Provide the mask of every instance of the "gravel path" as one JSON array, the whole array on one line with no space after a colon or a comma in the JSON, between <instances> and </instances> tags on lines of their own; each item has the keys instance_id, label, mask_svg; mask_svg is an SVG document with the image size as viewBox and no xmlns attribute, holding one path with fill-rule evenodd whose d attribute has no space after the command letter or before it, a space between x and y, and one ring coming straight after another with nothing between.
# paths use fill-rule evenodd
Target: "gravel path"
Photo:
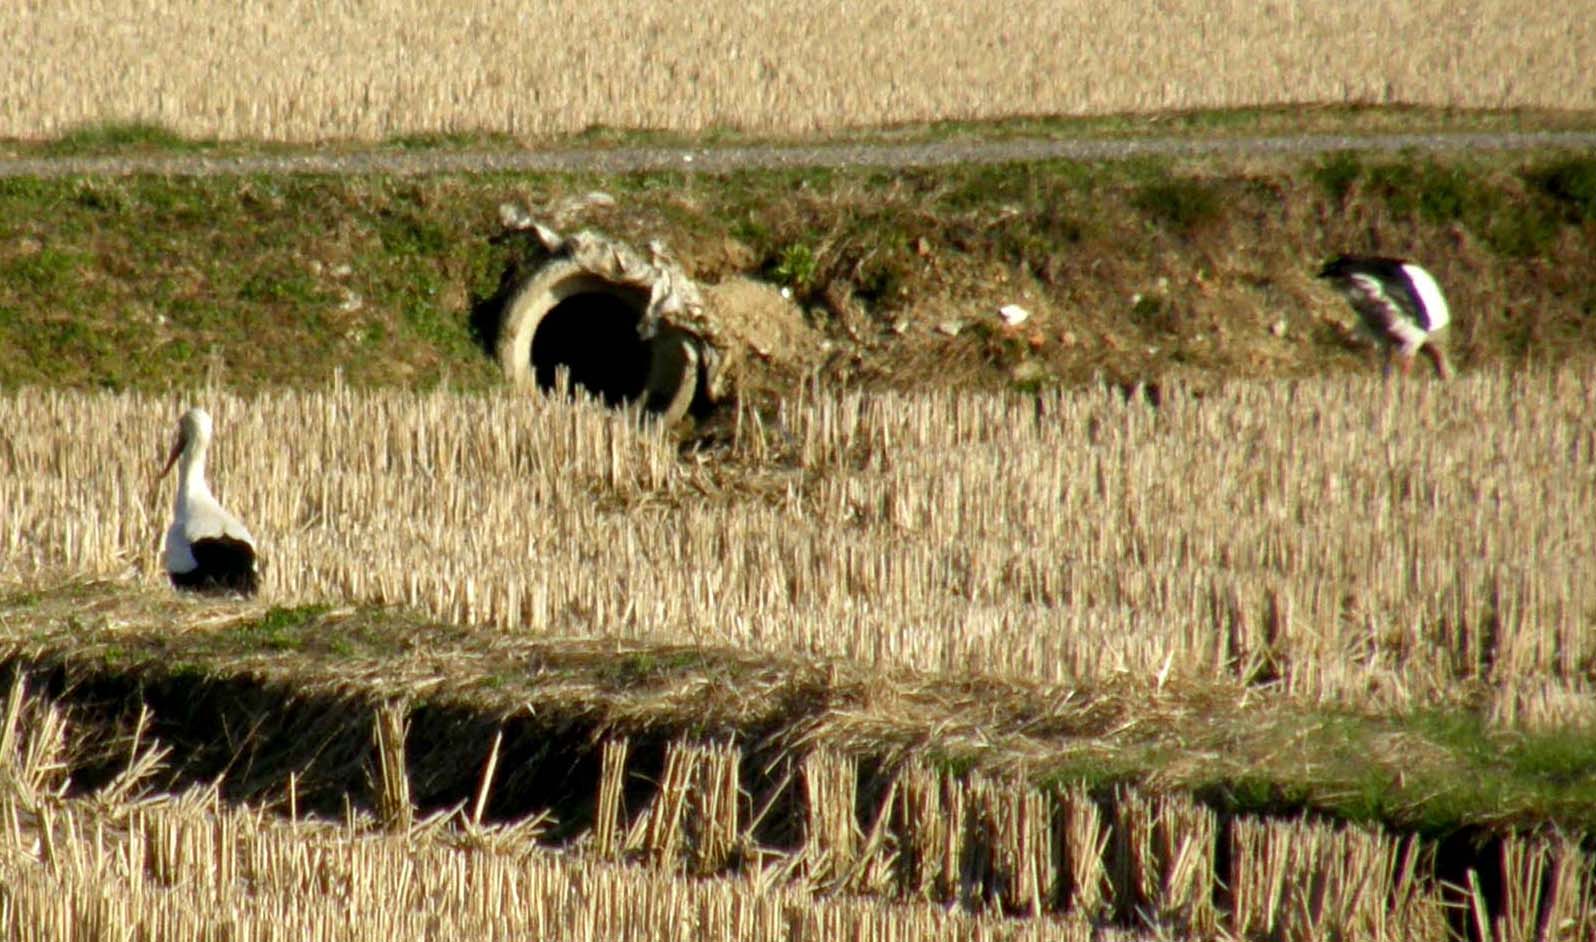
<instances>
[{"instance_id":1,"label":"gravel path","mask_svg":"<svg viewBox=\"0 0 1596 942\"><path fill-rule=\"evenodd\" d=\"M1236 156L1315 155L1345 149L1365 152L1571 149L1596 150L1596 132L1363 134L1355 135L1324 134L1241 137L1149 137L1114 139L949 140L902 144L874 143L797 146L768 145L697 148L639 147L513 151L459 151L315 153L226 157L186 155L37 158L0 158L0 177L116 176L139 174L174 176L377 173L401 175L517 171L617 173L668 170L697 173L716 173L748 168L899 167L1026 161L1049 159L1114 160L1142 156Z\"/></svg>"}]
</instances>

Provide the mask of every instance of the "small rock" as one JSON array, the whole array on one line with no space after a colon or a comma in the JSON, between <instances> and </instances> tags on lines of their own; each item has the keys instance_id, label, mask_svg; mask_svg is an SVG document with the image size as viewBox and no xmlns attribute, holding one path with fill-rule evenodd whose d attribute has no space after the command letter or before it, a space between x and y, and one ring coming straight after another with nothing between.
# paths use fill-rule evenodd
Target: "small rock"
<instances>
[{"instance_id":1,"label":"small rock","mask_svg":"<svg viewBox=\"0 0 1596 942\"><path fill-rule=\"evenodd\" d=\"M554 253L560 250L564 243L563 238L554 230L542 224L534 222L528 219L526 228L531 228L547 252Z\"/></svg>"},{"instance_id":2,"label":"small rock","mask_svg":"<svg viewBox=\"0 0 1596 942\"><path fill-rule=\"evenodd\" d=\"M363 305L363 299L359 294L350 291L346 291L342 300L338 306L339 310L346 312L353 312L359 310Z\"/></svg>"},{"instance_id":3,"label":"small rock","mask_svg":"<svg viewBox=\"0 0 1596 942\"><path fill-rule=\"evenodd\" d=\"M956 337L961 332L963 325L962 321L952 320L940 322L936 327L937 331L949 337Z\"/></svg>"},{"instance_id":4,"label":"small rock","mask_svg":"<svg viewBox=\"0 0 1596 942\"><path fill-rule=\"evenodd\" d=\"M998 314L1009 327L1016 327L1028 320L1031 312L1020 306L1015 304L1006 304L999 309Z\"/></svg>"},{"instance_id":5,"label":"small rock","mask_svg":"<svg viewBox=\"0 0 1596 942\"><path fill-rule=\"evenodd\" d=\"M1270 325L1269 330L1272 335L1278 338L1283 338L1287 330L1287 323L1284 318L1280 318Z\"/></svg>"},{"instance_id":6,"label":"small rock","mask_svg":"<svg viewBox=\"0 0 1596 942\"><path fill-rule=\"evenodd\" d=\"M498 214L501 225L506 229L517 230L528 228L532 225L532 219L524 207L511 202L500 203L498 210Z\"/></svg>"},{"instance_id":7,"label":"small rock","mask_svg":"<svg viewBox=\"0 0 1596 942\"><path fill-rule=\"evenodd\" d=\"M342 279L349 277L352 273L352 266L346 263L341 263L330 268L330 273L333 277Z\"/></svg>"},{"instance_id":8,"label":"small rock","mask_svg":"<svg viewBox=\"0 0 1596 942\"><path fill-rule=\"evenodd\" d=\"M891 326L892 332L898 335L904 335L908 330L911 322L906 318L899 318Z\"/></svg>"}]
</instances>

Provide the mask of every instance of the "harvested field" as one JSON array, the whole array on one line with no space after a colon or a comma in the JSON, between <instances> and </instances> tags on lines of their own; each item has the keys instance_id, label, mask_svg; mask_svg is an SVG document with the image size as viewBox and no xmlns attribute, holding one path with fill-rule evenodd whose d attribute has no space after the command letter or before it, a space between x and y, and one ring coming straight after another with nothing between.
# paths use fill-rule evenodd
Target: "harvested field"
<instances>
[{"instance_id":1,"label":"harvested field","mask_svg":"<svg viewBox=\"0 0 1596 942\"><path fill-rule=\"evenodd\" d=\"M639 4L620 10L576 4L492 5L400 0L309 10L288 2L262 3L225 18L193 0L144 4L134 16L120 3L10 3L0 14L0 33L29 54L8 56L0 66L0 137L49 138L86 123L149 122L191 136L300 141L482 132L530 137L579 131L594 126L691 132L715 127L787 134L912 122L1309 103L1402 103L1464 108L1596 108L1587 66L1596 56L1596 18L1551 5L1425 2L1348 6L1263 2L1144 4L1024 2L995 7L977 2L789 5Z\"/></svg>"},{"instance_id":2,"label":"harvested field","mask_svg":"<svg viewBox=\"0 0 1596 942\"><path fill-rule=\"evenodd\" d=\"M688 449L631 413L537 397L331 390L197 396L218 418L210 469L217 492L263 539L267 563L261 600L193 602L165 591L157 550L168 493L151 479L183 403L172 396L21 390L0 398L0 587L0 655L14 677L38 676L63 705L14 691L0 730L0 925L21 939L100 924L142 925L171 938L198 931L189 913L224 911L250 937L415 938L442 925L471 938L518 930L635 937L721 924L730 938L848 933L860 938L1086 938L1121 931L1288 940L1432 938L1491 927L1497 938L1580 938L1596 920L1588 852L1593 613L1591 367L1574 365L1385 384L1371 376L1002 394L804 390L769 412L738 406L722 442ZM358 612L364 602L415 607L438 622ZM221 776L215 795L169 798Z\"/></svg>"},{"instance_id":3,"label":"harvested field","mask_svg":"<svg viewBox=\"0 0 1596 942\"><path fill-rule=\"evenodd\" d=\"M1440 703L1481 705L1493 723L1529 727L1591 722L1596 644L1596 551L1588 521L1596 518L1593 374L1585 367L1554 371L1474 373L1447 387L1419 382L1387 386L1368 376L1226 386L1197 397L1175 386L1158 390L1159 403L1106 390L1013 395L808 393L767 416L743 409L723 451L678 459L675 442L620 413L535 399L333 391L240 398L220 392L201 397L219 423L211 467L219 494L264 540L264 596L280 604L351 601L412 605L440 617L530 636L627 639L838 657L886 668L987 674L1058 683L1103 683L1120 676L1267 686L1300 701L1399 710ZM12 509L0 534L0 581L28 583L72 573L162 580L156 547L168 513L150 480L181 404L149 397L23 391L0 400L0 425L15 430L0 450L0 504Z\"/></svg>"}]
</instances>

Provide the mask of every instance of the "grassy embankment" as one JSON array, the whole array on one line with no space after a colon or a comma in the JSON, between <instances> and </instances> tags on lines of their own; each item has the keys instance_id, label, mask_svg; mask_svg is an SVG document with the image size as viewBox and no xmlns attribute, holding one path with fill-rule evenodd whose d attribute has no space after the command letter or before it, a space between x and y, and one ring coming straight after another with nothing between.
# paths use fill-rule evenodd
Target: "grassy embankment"
<instances>
[{"instance_id":1,"label":"grassy embankment","mask_svg":"<svg viewBox=\"0 0 1596 942\"><path fill-rule=\"evenodd\" d=\"M993 386L1202 374L1217 378L1295 375L1364 365L1348 335L1349 311L1310 276L1324 257L1346 250L1418 257L1438 275L1457 312L1448 340L1464 368L1506 360L1554 362L1588 351L1596 319L1596 158L1578 152L1393 155L1346 152L1308 158L1154 159L1091 163L1065 161L903 170L875 169L571 175L6 179L0 190L0 383L153 390L213 377L240 388L326 383L336 369L357 385L486 387L494 377L472 334L473 313L485 314L514 246L490 242L500 201L519 198L548 219L570 198L597 188L614 194L619 205L568 213L566 226L591 225L637 241L662 236L702 281L747 272L786 284L843 352L832 378L910 387L956 382ZM163 152L195 146L146 129L110 128L42 148L73 153ZM1278 114L1194 116L1174 127L1285 129ZM995 307L1014 301L1035 313L1022 338L995 332ZM1356 111L1322 121L1355 132L1389 125ZM1164 127L1150 122L1092 120L1086 134ZM1397 126L1422 129L1445 118L1421 112ZM966 132L959 127L923 131L927 139Z\"/></svg>"}]
</instances>

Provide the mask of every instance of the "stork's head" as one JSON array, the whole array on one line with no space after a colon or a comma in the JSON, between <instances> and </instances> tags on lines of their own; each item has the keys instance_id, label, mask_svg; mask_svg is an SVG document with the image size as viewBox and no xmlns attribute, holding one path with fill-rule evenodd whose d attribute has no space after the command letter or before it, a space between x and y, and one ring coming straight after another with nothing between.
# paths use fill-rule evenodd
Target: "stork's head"
<instances>
[{"instance_id":1,"label":"stork's head","mask_svg":"<svg viewBox=\"0 0 1596 942\"><path fill-rule=\"evenodd\" d=\"M203 448L209 443L212 432L212 419L203 408L194 407L186 411L180 419L178 434L159 477L164 477L185 450Z\"/></svg>"},{"instance_id":2,"label":"stork's head","mask_svg":"<svg viewBox=\"0 0 1596 942\"><path fill-rule=\"evenodd\" d=\"M1316 277L1323 279L1340 277L1347 274L1347 260L1345 256L1336 256L1324 264L1318 272Z\"/></svg>"}]
</instances>

